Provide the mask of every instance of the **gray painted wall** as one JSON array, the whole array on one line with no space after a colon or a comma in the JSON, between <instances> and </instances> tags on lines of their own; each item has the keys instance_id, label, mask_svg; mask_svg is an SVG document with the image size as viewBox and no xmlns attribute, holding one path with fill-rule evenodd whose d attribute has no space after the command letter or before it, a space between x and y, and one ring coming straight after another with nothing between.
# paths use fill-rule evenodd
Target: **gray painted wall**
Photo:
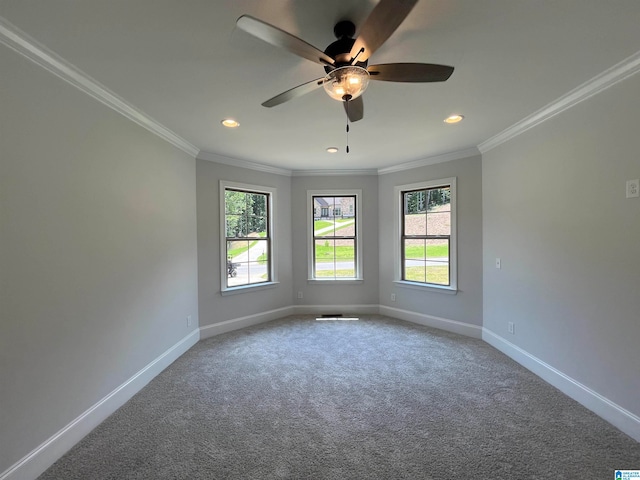
<instances>
[{"instance_id":1,"label":"gray painted wall","mask_svg":"<svg viewBox=\"0 0 640 480\"><path fill-rule=\"evenodd\" d=\"M8 49L0 47L0 133L0 379L0 472L4 471L184 337L198 325L197 289L195 160ZM194 318L192 329L187 328L186 315Z\"/></svg>"},{"instance_id":2,"label":"gray painted wall","mask_svg":"<svg viewBox=\"0 0 640 480\"><path fill-rule=\"evenodd\" d=\"M197 163L198 245L198 276L200 316L200 326L214 325L221 322L257 314L290 306L292 302L291 215L291 177L284 176L198 159ZM278 285L271 288L221 296L220 262L220 180L229 181L276 188L275 223L275 239Z\"/></svg>"},{"instance_id":3,"label":"gray painted wall","mask_svg":"<svg viewBox=\"0 0 640 480\"><path fill-rule=\"evenodd\" d=\"M378 305L378 218L377 211L378 199L377 176L367 176L347 175L349 176L313 176L292 178L292 203L291 208L292 222L296 229L291 233L294 238L292 249L293 253L294 303L298 305ZM307 229L307 190L333 190L358 189L362 191L361 205L362 225L363 282L359 284L308 284L307 241L310 233ZM303 299L297 299L297 291L303 291Z\"/></svg>"},{"instance_id":4,"label":"gray painted wall","mask_svg":"<svg viewBox=\"0 0 640 480\"><path fill-rule=\"evenodd\" d=\"M380 304L390 307L434 316L478 326L482 324L482 159L478 156L387 174L379 176L379 208L380 242L379 254L380 270ZM397 201L394 197L394 187L424 181L441 179L456 176L457 184L458 291L456 295L411 289L394 283L394 238L396 234L394 226L394 210L397 206ZM391 293L396 293L396 301L391 303Z\"/></svg>"},{"instance_id":5,"label":"gray painted wall","mask_svg":"<svg viewBox=\"0 0 640 480\"><path fill-rule=\"evenodd\" d=\"M640 415L640 212L640 198L625 199L625 180L640 178L640 140L636 118L640 105L640 76L636 75L549 120L483 155L484 275L484 327L492 331L635 414ZM515 322L515 336L507 333L508 321ZM495 257L501 257L502 269L495 269Z\"/></svg>"}]
</instances>

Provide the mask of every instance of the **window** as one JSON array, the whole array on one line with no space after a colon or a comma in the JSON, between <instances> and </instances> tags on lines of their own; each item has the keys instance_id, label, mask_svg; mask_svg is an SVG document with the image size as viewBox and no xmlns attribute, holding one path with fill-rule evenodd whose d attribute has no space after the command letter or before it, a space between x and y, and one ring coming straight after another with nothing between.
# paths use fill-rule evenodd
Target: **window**
<instances>
[{"instance_id":1,"label":"window","mask_svg":"<svg viewBox=\"0 0 640 480\"><path fill-rule=\"evenodd\" d=\"M398 282L455 291L457 288L455 200L455 177L441 180L426 182L396 187L396 198L399 202L397 220L399 235L397 249L396 275Z\"/></svg>"},{"instance_id":2,"label":"window","mask_svg":"<svg viewBox=\"0 0 640 480\"><path fill-rule=\"evenodd\" d=\"M274 282L272 225L273 221L273 198L276 190L261 187L221 181L221 231L223 236L221 245L222 275L222 292L226 291L269 284Z\"/></svg>"},{"instance_id":3,"label":"window","mask_svg":"<svg viewBox=\"0 0 640 480\"><path fill-rule=\"evenodd\" d=\"M359 207L360 190L334 190L330 191L308 191L309 233L309 279L321 281L345 281L362 280L360 226Z\"/></svg>"}]
</instances>

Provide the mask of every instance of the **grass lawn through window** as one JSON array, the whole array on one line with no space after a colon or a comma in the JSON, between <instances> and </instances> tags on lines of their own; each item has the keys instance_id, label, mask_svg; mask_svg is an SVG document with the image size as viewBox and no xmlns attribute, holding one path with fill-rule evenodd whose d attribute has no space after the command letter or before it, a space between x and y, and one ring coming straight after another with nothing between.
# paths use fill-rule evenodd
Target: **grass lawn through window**
<instances>
[{"instance_id":1,"label":"grass lawn through window","mask_svg":"<svg viewBox=\"0 0 640 480\"><path fill-rule=\"evenodd\" d=\"M314 220L314 236L331 236L335 231L351 226L355 222L353 218L345 218L343 219L336 219L335 221L319 220ZM336 228L329 228L334 226Z\"/></svg>"},{"instance_id":2,"label":"grass lawn through window","mask_svg":"<svg viewBox=\"0 0 640 480\"><path fill-rule=\"evenodd\" d=\"M343 246L323 245L316 245L315 252L317 262L332 262L335 260L354 260L354 246Z\"/></svg>"},{"instance_id":3,"label":"grass lawn through window","mask_svg":"<svg viewBox=\"0 0 640 480\"><path fill-rule=\"evenodd\" d=\"M408 281L424 282L442 285L449 285L449 269L448 265L443 265L441 266L426 266L428 267L421 266L407 267L405 271L405 276Z\"/></svg>"},{"instance_id":4,"label":"grass lawn through window","mask_svg":"<svg viewBox=\"0 0 640 480\"><path fill-rule=\"evenodd\" d=\"M445 244L441 245L430 245L426 246L426 257L425 254L425 245L413 245L405 247L405 258L419 259L420 258L431 258L448 257L449 252L448 245Z\"/></svg>"}]
</instances>

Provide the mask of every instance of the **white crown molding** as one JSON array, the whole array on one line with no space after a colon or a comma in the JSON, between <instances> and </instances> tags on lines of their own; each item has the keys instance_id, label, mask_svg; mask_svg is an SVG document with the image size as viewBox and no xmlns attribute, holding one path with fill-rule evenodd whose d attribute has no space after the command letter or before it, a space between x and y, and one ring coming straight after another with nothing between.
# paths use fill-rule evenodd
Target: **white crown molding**
<instances>
[{"instance_id":1,"label":"white crown molding","mask_svg":"<svg viewBox=\"0 0 640 480\"><path fill-rule=\"evenodd\" d=\"M0 16L0 42L41 67L129 119L148 130L169 143L195 158L199 152L198 148L176 134L143 112L139 110L61 57Z\"/></svg>"},{"instance_id":2,"label":"white crown molding","mask_svg":"<svg viewBox=\"0 0 640 480\"><path fill-rule=\"evenodd\" d=\"M393 173L408 170L425 166L432 165L475 156L480 155L480 152L476 146L468 149L451 152L439 155L433 156L418 160L400 164L378 169L377 171L378 175Z\"/></svg>"},{"instance_id":3,"label":"white crown molding","mask_svg":"<svg viewBox=\"0 0 640 480\"><path fill-rule=\"evenodd\" d=\"M483 154L553 117L558 114L626 79L640 71L640 50L633 55L622 61L562 96L553 102L478 145L479 151Z\"/></svg>"},{"instance_id":4,"label":"white crown molding","mask_svg":"<svg viewBox=\"0 0 640 480\"><path fill-rule=\"evenodd\" d=\"M210 152L200 151L197 157L199 159L221 164L239 167L263 172L292 177L292 171L287 169L268 165L224 156Z\"/></svg>"},{"instance_id":5,"label":"white crown molding","mask_svg":"<svg viewBox=\"0 0 640 480\"><path fill-rule=\"evenodd\" d=\"M291 170L259 163L224 156L211 152L201 151L196 158L216 163L223 164L291 177L334 176L362 176L371 175L375 176L407 170L421 167L480 155L480 152L476 146L468 149L447 153L393 166L377 169L329 169Z\"/></svg>"},{"instance_id":6,"label":"white crown molding","mask_svg":"<svg viewBox=\"0 0 640 480\"><path fill-rule=\"evenodd\" d=\"M292 176L297 177L322 176L347 176L352 175L356 176L377 175L378 171L375 169L342 169L332 170L313 169L309 170L295 170L292 172Z\"/></svg>"}]
</instances>

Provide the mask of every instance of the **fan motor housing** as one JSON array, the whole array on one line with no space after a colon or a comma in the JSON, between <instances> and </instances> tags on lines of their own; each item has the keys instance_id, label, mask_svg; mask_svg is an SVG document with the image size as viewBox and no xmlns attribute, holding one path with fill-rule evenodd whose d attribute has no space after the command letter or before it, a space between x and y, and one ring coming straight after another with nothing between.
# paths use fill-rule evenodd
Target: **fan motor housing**
<instances>
[{"instance_id":1,"label":"fan motor housing","mask_svg":"<svg viewBox=\"0 0 640 480\"><path fill-rule=\"evenodd\" d=\"M352 38L356 31L355 26L351 21L344 20L337 23L334 27L334 33L337 39L326 48L324 52L326 54L335 60L336 64L335 66L325 66L325 71L328 73L337 68L351 64L351 57L350 52L356 39ZM356 62L356 65L366 69L368 61Z\"/></svg>"}]
</instances>

